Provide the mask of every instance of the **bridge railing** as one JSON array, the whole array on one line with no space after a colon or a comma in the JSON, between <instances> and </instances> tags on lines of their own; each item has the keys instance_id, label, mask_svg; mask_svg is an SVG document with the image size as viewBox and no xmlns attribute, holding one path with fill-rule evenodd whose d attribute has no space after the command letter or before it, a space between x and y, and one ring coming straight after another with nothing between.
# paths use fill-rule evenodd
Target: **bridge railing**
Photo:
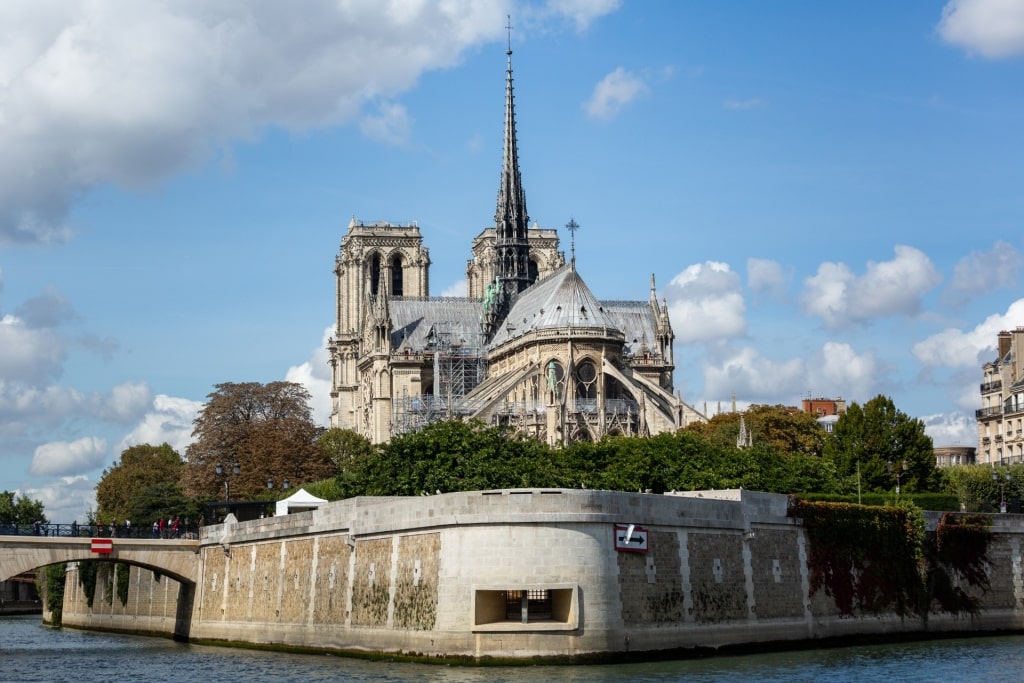
<instances>
[{"instance_id":1,"label":"bridge railing","mask_svg":"<svg viewBox=\"0 0 1024 683\"><path fill-rule=\"evenodd\" d=\"M91 524L35 523L31 524L0 524L0 535L19 536L68 537L95 538L130 538L199 539L199 527L195 525L180 525L176 528L165 525L163 529L146 526L105 525Z\"/></svg>"}]
</instances>

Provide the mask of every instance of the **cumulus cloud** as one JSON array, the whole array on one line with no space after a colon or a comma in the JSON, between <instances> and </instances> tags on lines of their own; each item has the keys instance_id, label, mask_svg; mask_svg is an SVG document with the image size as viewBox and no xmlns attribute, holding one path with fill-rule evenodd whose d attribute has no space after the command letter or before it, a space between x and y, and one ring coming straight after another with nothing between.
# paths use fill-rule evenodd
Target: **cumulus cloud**
<instances>
[{"instance_id":1,"label":"cumulus cloud","mask_svg":"<svg viewBox=\"0 0 1024 683\"><path fill-rule=\"evenodd\" d=\"M1024 54L1024 4L1016 0L952 0L944 6L941 19L937 27L937 32L946 42L965 48L968 52L992 59L1004 58Z\"/></svg>"},{"instance_id":2,"label":"cumulus cloud","mask_svg":"<svg viewBox=\"0 0 1024 683\"><path fill-rule=\"evenodd\" d=\"M117 447L119 453L132 446L142 444L160 445L167 442L180 454L184 455L185 450L192 441L193 422L204 404L200 402L160 394L154 398L149 409L132 430L122 438Z\"/></svg>"},{"instance_id":3,"label":"cumulus cloud","mask_svg":"<svg viewBox=\"0 0 1024 683\"><path fill-rule=\"evenodd\" d=\"M97 437L84 437L71 442L56 441L44 444L36 448L29 470L30 474L38 476L73 476L98 468L103 464L106 455L107 441Z\"/></svg>"},{"instance_id":4,"label":"cumulus cloud","mask_svg":"<svg viewBox=\"0 0 1024 683\"><path fill-rule=\"evenodd\" d=\"M755 348L746 347L724 358L707 358L704 364L704 387L707 396L722 399L735 395L750 402L785 403L792 397L800 394L805 386L806 367L804 361L800 359L777 361L763 357Z\"/></svg>"},{"instance_id":5,"label":"cumulus cloud","mask_svg":"<svg viewBox=\"0 0 1024 683\"><path fill-rule=\"evenodd\" d=\"M55 288L51 287L41 294L26 301L17 309L15 314L30 328L51 328L74 319L76 314L69 300Z\"/></svg>"},{"instance_id":6,"label":"cumulus cloud","mask_svg":"<svg viewBox=\"0 0 1024 683\"><path fill-rule=\"evenodd\" d=\"M397 104L379 103L376 114L368 114L360 121L360 131L368 137L387 144L396 145L402 145L408 140L411 127L411 119L404 107Z\"/></svg>"},{"instance_id":7,"label":"cumulus cloud","mask_svg":"<svg viewBox=\"0 0 1024 683\"><path fill-rule=\"evenodd\" d=\"M877 389L877 378L886 375L880 361L871 353L857 354L850 344L828 341L815 355L809 367L807 386L813 388L813 393L830 396L846 396L856 400L863 400L875 394Z\"/></svg>"},{"instance_id":8,"label":"cumulus cloud","mask_svg":"<svg viewBox=\"0 0 1024 683\"><path fill-rule=\"evenodd\" d=\"M595 87L590 99L584 104L584 108L590 117L602 120L609 120L615 117L627 104L650 91L643 79L622 67L618 67L612 72L606 75Z\"/></svg>"},{"instance_id":9,"label":"cumulus cloud","mask_svg":"<svg viewBox=\"0 0 1024 683\"><path fill-rule=\"evenodd\" d=\"M874 318L901 315L914 315L920 310L922 297L941 282L941 277L928 257L922 252L912 247L897 244L894 259L886 262L869 262L864 276L856 276L845 264L827 262L820 265L816 274L805 280L801 301L805 312L822 318L827 327L836 328L867 321Z\"/></svg>"},{"instance_id":10,"label":"cumulus cloud","mask_svg":"<svg viewBox=\"0 0 1024 683\"><path fill-rule=\"evenodd\" d=\"M40 329L28 325L20 318L10 315L0 317L0 377L9 382L22 382L35 386L41 386L55 379L61 374L66 353L66 342L50 329Z\"/></svg>"},{"instance_id":11,"label":"cumulus cloud","mask_svg":"<svg viewBox=\"0 0 1024 683\"><path fill-rule=\"evenodd\" d=\"M83 521L87 512L96 508L95 497L95 483L83 475L58 478L23 491L29 498L43 503L46 516L51 522L67 524L74 520Z\"/></svg>"},{"instance_id":12,"label":"cumulus cloud","mask_svg":"<svg viewBox=\"0 0 1024 683\"><path fill-rule=\"evenodd\" d=\"M914 344L911 352L923 365L931 367L950 367L967 366L978 367L987 360L995 360L996 336L1000 331L1015 329L1024 318L1024 299L1018 299L1009 306L1006 313L991 315L971 330L965 331L954 328L949 328Z\"/></svg>"},{"instance_id":13,"label":"cumulus cloud","mask_svg":"<svg viewBox=\"0 0 1024 683\"><path fill-rule=\"evenodd\" d=\"M504 36L505 9L501 4L459 0L444 2L390 3L311 0L298 12L284 3L179 3L166 0L138 3L99 0L87 3L47 3L13 2L0 4L0 82L4 95L4 121L0 135L0 242L53 242L68 237L64 222L72 201L84 191L104 183L130 188L152 186L233 140L252 138L271 125L298 130L356 122L371 108L365 124L370 135L400 136L409 119L391 100L414 84L423 71L455 65L465 48ZM567 3L560 11L582 22L609 9L590 10Z\"/></svg>"},{"instance_id":14,"label":"cumulus cloud","mask_svg":"<svg viewBox=\"0 0 1024 683\"><path fill-rule=\"evenodd\" d=\"M965 303L975 296L1003 287L1014 287L1017 283L1022 261L1021 253L1013 246L1000 240L988 252L972 252L963 258L955 265L953 278L944 295L946 300L955 304Z\"/></svg>"},{"instance_id":15,"label":"cumulus cloud","mask_svg":"<svg viewBox=\"0 0 1024 683\"><path fill-rule=\"evenodd\" d=\"M952 413L942 413L924 416L920 418L924 424L926 434L932 438L935 446L975 446L978 441L978 432L977 424L974 418L964 413L956 412Z\"/></svg>"},{"instance_id":16,"label":"cumulus cloud","mask_svg":"<svg viewBox=\"0 0 1024 683\"><path fill-rule=\"evenodd\" d=\"M782 297L785 293L787 286L787 278L783 268L777 261L767 259L747 258L747 278L750 289L757 293L764 293L776 298Z\"/></svg>"},{"instance_id":17,"label":"cumulus cloud","mask_svg":"<svg viewBox=\"0 0 1024 683\"><path fill-rule=\"evenodd\" d=\"M746 330L745 303L741 292L740 277L725 263L708 261L702 264L691 265L673 278L664 291L664 296L668 303L671 322L678 342L683 343L698 341L709 342L742 335Z\"/></svg>"},{"instance_id":18,"label":"cumulus cloud","mask_svg":"<svg viewBox=\"0 0 1024 683\"><path fill-rule=\"evenodd\" d=\"M284 380L301 384L311 393L311 406L313 410L313 419L317 424L325 426L329 424L331 409L331 402L330 398L331 384L330 359L327 345L333 333L333 328L329 327L324 330L320 346L314 350L311 359L297 366L289 367Z\"/></svg>"}]
</instances>

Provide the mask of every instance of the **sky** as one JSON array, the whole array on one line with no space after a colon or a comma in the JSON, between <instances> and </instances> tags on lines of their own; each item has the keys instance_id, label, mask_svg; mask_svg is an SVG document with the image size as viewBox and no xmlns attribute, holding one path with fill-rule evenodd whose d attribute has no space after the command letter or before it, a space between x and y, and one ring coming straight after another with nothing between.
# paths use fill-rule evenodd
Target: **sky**
<instances>
[{"instance_id":1,"label":"sky","mask_svg":"<svg viewBox=\"0 0 1024 683\"><path fill-rule=\"evenodd\" d=\"M184 455L197 411L219 382L300 381L311 391L316 422L330 419L327 342L334 319L334 259L351 218L419 224L431 257L431 295L463 295L471 239L493 222L501 159L508 18L510 14L520 161L530 220L561 231L575 219L577 269L599 299L648 299L652 273L675 328L676 387L685 401L708 414L756 403L795 405L810 395L863 403L882 393L921 421L938 445L975 445L981 364L994 359L996 332L1023 325L1024 0L724 2L583 0L304 0L7 1L0 4L0 488L41 500L51 521L83 520L103 471L131 445L169 443Z\"/></svg>"}]
</instances>

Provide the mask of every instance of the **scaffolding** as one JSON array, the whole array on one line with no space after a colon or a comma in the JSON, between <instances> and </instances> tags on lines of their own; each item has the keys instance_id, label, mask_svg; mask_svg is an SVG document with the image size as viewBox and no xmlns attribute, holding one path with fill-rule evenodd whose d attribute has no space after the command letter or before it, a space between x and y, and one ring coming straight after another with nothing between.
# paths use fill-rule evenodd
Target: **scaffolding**
<instances>
[{"instance_id":1,"label":"scaffolding","mask_svg":"<svg viewBox=\"0 0 1024 683\"><path fill-rule=\"evenodd\" d=\"M403 395L395 404L392 425L392 435L398 435L417 430L433 422L467 416L472 413L472 407L465 400L465 396L486 378L487 365L483 335L479 330L469 329L457 322L446 321L433 324L426 337L426 346L424 350L425 366L428 359L432 367L432 393L414 396Z\"/></svg>"}]
</instances>

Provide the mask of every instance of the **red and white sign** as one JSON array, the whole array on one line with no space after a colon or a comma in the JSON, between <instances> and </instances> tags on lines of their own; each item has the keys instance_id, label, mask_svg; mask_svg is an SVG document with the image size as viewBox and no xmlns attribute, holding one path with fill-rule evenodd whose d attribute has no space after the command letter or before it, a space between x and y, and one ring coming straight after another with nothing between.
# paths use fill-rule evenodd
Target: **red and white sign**
<instances>
[{"instance_id":1,"label":"red and white sign","mask_svg":"<svg viewBox=\"0 0 1024 683\"><path fill-rule=\"evenodd\" d=\"M648 540L648 530L632 524L628 525L619 525L614 525L615 543L615 548L617 551L646 553L649 549Z\"/></svg>"},{"instance_id":2,"label":"red and white sign","mask_svg":"<svg viewBox=\"0 0 1024 683\"><path fill-rule=\"evenodd\" d=\"M113 543L111 538L94 538L91 542L91 552L99 554L110 554L112 551Z\"/></svg>"}]
</instances>

